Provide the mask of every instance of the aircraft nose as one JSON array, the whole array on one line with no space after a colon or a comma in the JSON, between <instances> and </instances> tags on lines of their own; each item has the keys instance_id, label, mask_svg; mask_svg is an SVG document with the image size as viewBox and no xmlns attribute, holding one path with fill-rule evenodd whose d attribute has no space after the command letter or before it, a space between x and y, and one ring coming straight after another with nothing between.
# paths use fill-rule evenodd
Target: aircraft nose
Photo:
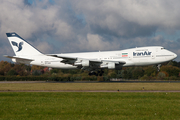
<instances>
[{"instance_id":1,"label":"aircraft nose","mask_svg":"<svg viewBox=\"0 0 180 120\"><path fill-rule=\"evenodd\" d=\"M166 59L173 60L176 58L177 58L177 54L173 53L175 52L170 51L168 52L167 52L169 56L170 57L166 57Z\"/></svg>"},{"instance_id":2,"label":"aircraft nose","mask_svg":"<svg viewBox=\"0 0 180 120\"><path fill-rule=\"evenodd\" d=\"M174 59L177 58L177 54L174 53Z\"/></svg>"}]
</instances>

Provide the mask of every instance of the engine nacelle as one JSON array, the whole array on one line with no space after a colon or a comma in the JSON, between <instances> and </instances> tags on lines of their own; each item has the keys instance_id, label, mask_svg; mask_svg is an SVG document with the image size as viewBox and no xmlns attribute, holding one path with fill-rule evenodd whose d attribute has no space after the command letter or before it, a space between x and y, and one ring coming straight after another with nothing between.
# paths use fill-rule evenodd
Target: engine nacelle
<instances>
[{"instance_id":1,"label":"engine nacelle","mask_svg":"<svg viewBox=\"0 0 180 120\"><path fill-rule=\"evenodd\" d=\"M89 65L89 60L82 60L82 66L84 67L88 67Z\"/></svg>"},{"instance_id":2,"label":"engine nacelle","mask_svg":"<svg viewBox=\"0 0 180 120\"><path fill-rule=\"evenodd\" d=\"M108 69L115 69L115 63L110 63L112 62L108 63Z\"/></svg>"},{"instance_id":3,"label":"engine nacelle","mask_svg":"<svg viewBox=\"0 0 180 120\"><path fill-rule=\"evenodd\" d=\"M89 60L79 60L75 62L74 65L79 66L88 67L89 65Z\"/></svg>"}]
</instances>

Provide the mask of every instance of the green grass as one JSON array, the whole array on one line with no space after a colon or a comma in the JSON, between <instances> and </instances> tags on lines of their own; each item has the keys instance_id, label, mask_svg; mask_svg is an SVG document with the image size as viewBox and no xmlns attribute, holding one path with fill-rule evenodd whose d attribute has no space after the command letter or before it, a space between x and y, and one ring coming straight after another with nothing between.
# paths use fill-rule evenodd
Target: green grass
<instances>
[{"instance_id":1,"label":"green grass","mask_svg":"<svg viewBox=\"0 0 180 120\"><path fill-rule=\"evenodd\" d=\"M57 92L0 92L0 119L7 120L13 119L20 120L28 119L32 120L37 119L35 120L43 119L41 120L51 119L49 120L57 119L61 120L65 119L74 120L78 119L82 120L103 119L112 120L118 119L125 120L129 119L138 120L162 120L160 119L167 120L171 120L175 119L176 120L180 119L180 93L122 93L118 92L112 93L87 93L79 92L81 93L75 92L74 93L68 92L59 93Z\"/></svg>"},{"instance_id":2,"label":"green grass","mask_svg":"<svg viewBox=\"0 0 180 120\"><path fill-rule=\"evenodd\" d=\"M142 90L144 86L145 91L146 90L180 90L180 83L0 83L0 91L7 90L5 91L18 90L22 90L26 91L31 90L67 90L115 90L115 91L119 89L120 90Z\"/></svg>"}]
</instances>

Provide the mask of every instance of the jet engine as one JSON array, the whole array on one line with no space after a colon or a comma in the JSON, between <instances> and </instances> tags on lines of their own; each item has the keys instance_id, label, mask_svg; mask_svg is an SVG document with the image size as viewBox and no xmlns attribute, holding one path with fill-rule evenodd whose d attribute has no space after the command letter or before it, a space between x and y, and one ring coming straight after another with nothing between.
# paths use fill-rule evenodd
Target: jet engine
<instances>
[{"instance_id":1,"label":"jet engine","mask_svg":"<svg viewBox=\"0 0 180 120\"><path fill-rule=\"evenodd\" d=\"M74 65L79 66L80 66L80 65L84 67L88 67L89 65L89 60L84 60L86 59L80 61L76 61L74 64Z\"/></svg>"},{"instance_id":2,"label":"jet engine","mask_svg":"<svg viewBox=\"0 0 180 120\"><path fill-rule=\"evenodd\" d=\"M100 65L100 68L104 68L113 69L121 70L122 69L122 65L114 63L115 62L107 62L109 63L104 63Z\"/></svg>"},{"instance_id":3,"label":"jet engine","mask_svg":"<svg viewBox=\"0 0 180 120\"><path fill-rule=\"evenodd\" d=\"M82 60L82 66L87 67L89 66L89 60Z\"/></svg>"},{"instance_id":4,"label":"jet engine","mask_svg":"<svg viewBox=\"0 0 180 120\"><path fill-rule=\"evenodd\" d=\"M110 63L112 62L108 63L108 69L115 69L115 63Z\"/></svg>"}]
</instances>

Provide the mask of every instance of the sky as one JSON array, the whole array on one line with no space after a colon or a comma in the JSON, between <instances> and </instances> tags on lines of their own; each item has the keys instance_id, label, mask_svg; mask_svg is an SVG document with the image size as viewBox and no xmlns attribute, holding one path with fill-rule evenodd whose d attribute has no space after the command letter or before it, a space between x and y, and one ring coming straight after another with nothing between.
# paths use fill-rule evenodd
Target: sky
<instances>
[{"instance_id":1,"label":"sky","mask_svg":"<svg viewBox=\"0 0 180 120\"><path fill-rule=\"evenodd\" d=\"M11 32L15 32L42 52L47 54L54 53L65 53L101 51L116 50L120 50L137 47L148 46L162 46L171 51L176 53L178 56L175 60L180 62L180 13L179 15L180 7L180 0L0 0L0 60L11 61L2 55L14 55L13 51L6 36L6 33Z\"/></svg>"}]
</instances>

